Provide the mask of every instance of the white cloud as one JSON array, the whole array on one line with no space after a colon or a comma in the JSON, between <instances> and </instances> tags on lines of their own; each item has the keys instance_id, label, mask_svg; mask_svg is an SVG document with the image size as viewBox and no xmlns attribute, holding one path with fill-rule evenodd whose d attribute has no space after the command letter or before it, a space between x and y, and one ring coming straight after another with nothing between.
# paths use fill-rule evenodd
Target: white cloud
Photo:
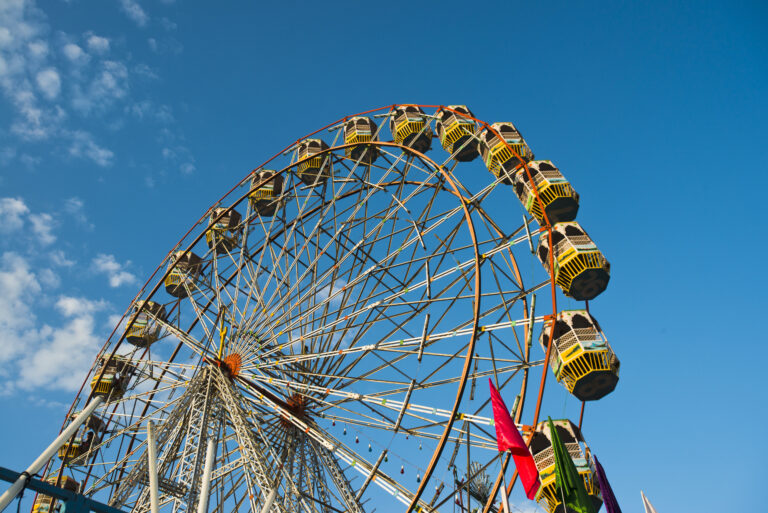
<instances>
[{"instance_id":1,"label":"white cloud","mask_svg":"<svg viewBox=\"0 0 768 513\"><path fill-rule=\"evenodd\" d=\"M88 49L92 52L99 54L103 54L108 52L110 48L110 39L103 37L94 35L90 35L87 40Z\"/></svg>"},{"instance_id":2,"label":"white cloud","mask_svg":"<svg viewBox=\"0 0 768 513\"><path fill-rule=\"evenodd\" d=\"M187 146L179 145L172 148L168 147L164 147L161 151L161 154L164 159L172 163L178 164L179 170L184 174L192 174L196 169L195 160Z\"/></svg>"},{"instance_id":3,"label":"white cloud","mask_svg":"<svg viewBox=\"0 0 768 513\"><path fill-rule=\"evenodd\" d=\"M53 68L47 68L37 73L36 80L38 87L47 99L52 100L56 98L59 94L61 89L61 81L58 72Z\"/></svg>"},{"instance_id":4,"label":"white cloud","mask_svg":"<svg viewBox=\"0 0 768 513\"><path fill-rule=\"evenodd\" d=\"M128 82L128 69L122 62L114 61L104 61L100 70L85 91L79 83L74 86L73 108L84 114L89 114L94 111L102 112L108 109L115 101L126 97L129 89Z\"/></svg>"},{"instance_id":5,"label":"white cloud","mask_svg":"<svg viewBox=\"0 0 768 513\"><path fill-rule=\"evenodd\" d=\"M0 232L8 233L22 228L23 224L23 217L29 213L29 209L21 198L0 198Z\"/></svg>"},{"instance_id":6,"label":"white cloud","mask_svg":"<svg viewBox=\"0 0 768 513\"><path fill-rule=\"evenodd\" d=\"M114 154L111 150L97 145L89 133L82 131L76 131L71 134L72 140L69 149L69 155L80 158L88 158L101 167L106 167L111 165Z\"/></svg>"},{"instance_id":7,"label":"white cloud","mask_svg":"<svg viewBox=\"0 0 768 513\"><path fill-rule=\"evenodd\" d=\"M75 317L81 315L89 315L105 308L106 304L103 300L95 301L88 300L84 298L61 296L57 301L55 306L65 317Z\"/></svg>"},{"instance_id":8,"label":"white cloud","mask_svg":"<svg viewBox=\"0 0 768 513\"><path fill-rule=\"evenodd\" d=\"M134 0L120 0L121 6L126 15L139 26L142 27L147 24L149 17L140 5Z\"/></svg>"},{"instance_id":9,"label":"white cloud","mask_svg":"<svg viewBox=\"0 0 768 513\"><path fill-rule=\"evenodd\" d=\"M107 275L109 284L113 288L128 284L134 283L137 281L134 275L124 270L125 267L130 265L130 260L123 264L118 263L113 255L103 254L98 254L93 260L92 264L95 271Z\"/></svg>"},{"instance_id":10,"label":"white cloud","mask_svg":"<svg viewBox=\"0 0 768 513\"><path fill-rule=\"evenodd\" d=\"M159 40L151 37L147 39L148 47L154 52L160 54L170 53L171 54L180 54L183 50L183 45L175 38L170 36L166 36Z\"/></svg>"},{"instance_id":11,"label":"white cloud","mask_svg":"<svg viewBox=\"0 0 768 513\"><path fill-rule=\"evenodd\" d=\"M49 51L48 43L42 40L35 40L29 43L28 42L28 47L30 55L36 58L41 59L47 56Z\"/></svg>"},{"instance_id":12,"label":"white cloud","mask_svg":"<svg viewBox=\"0 0 768 513\"><path fill-rule=\"evenodd\" d=\"M160 20L161 26L167 31L172 31L177 29L177 24L169 19L163 16Z\"/></svg>"},{"instance_id":13,"label":"white cloud","mask_svg":"<svg viewBox=\"0 0 768 513\"><path fill-rule=\"evenodd\" d=\"M94 225L89 222L84 210L84 203L79 197L71 197L66 200L64 204L63 210L72 217L79 223L86 226L89 229L93 229Z\"/></svg>"},{"instance_id":14,"label":"white cloud","mask_svg":"<svg viewBox=\"0 0 768 513\"><path fill-rule=\"evenodd\" d=\"M24 340L34 335L34 330L36 318L30 306L35 298L41 291L41 287L29 263L21 256L13 252L5 252L0 259L0 306L0 331L3 337L3 342L0 346L0 363L6 362L22 351L26 350Z\"/></svg>"},{"instance_id":15,"label":"white cloud","mask_svg":"<svg viewBox=\"0 0 768 513\"><path fill-rule=\"evenodd\" d=\"M41 213L39 214L30 214L29 219L32 225L32 232L36 235L39 242L44 245L49 245L55 242L56 238L52 233L52 231L55 226L55 222L52 216L46 213Z\"/></svg>"},{"instance_id":16,"label":"white cloud","mask_svg":"<svg viewBox=\"0 0 768 513\"><path fill-rule=\"evenodd\" d=\"M11 101L21 116L11 125L11 131L26 140L40 140L48 138L57 131L66 115L64 111L57 105L50 108L39 107L35 94L26 80L19 84L17 89L9 93Z\"/></svg>"},{"instance_id":17,"label":"white cloud","mask_svg":"<svg viewBox=\"0 0 768 513\"><path fill-rule=\"evenodd\" d=\"M32 156L28 154L24 153L19 156L19 160L23 165L29 169L36 167L42 160L40 157Z\"/></svg>"},{"instance_id":18,"label":"white cloud","mask_svg":"<svg viewBox=\"0 0 768 513\"><path fill-rule=\"evenodd\" d=\"M7 165L13 160L17 153L16 149L12 147L5 147L0 150L0 164Z\"/></svg>"},{"instance_id":19,"label":"white cloud","mask_svg":"<svg viewBox=\"0 0 768 513\"><path fill-rule=\"evenodd\" d=\"M39 334L38 347L22 360L19 366L18 388L29 390L43 387L70 390L76 390L85 378L94 358L102 344L102 339L95 331L95 313L106 308L106 303L102 301L91 301L84 298L61 296L56 303L56 308L67 321L60 327L43 326Z\"/></svg>"},{"instance_id":20,"label":"white cloud","mask_svg":"<svg viewBox=\"0 0 768 513\"><path fill-rule=\"evenodd\" d=\"M141 100L143 101L136 102L125 108L126 112L141 120L145 119L152 119L162 123L170 123L174 121L173 115L169 106L163 104L157 105L148 100Z\"/></svg>"},{"instance_id":21,"label":"white cloud","mask_svg":"<svg viewBox=\"0 0 768 513\"><path fill-rule=\"evenodd\" d=\"M134 75L138 75L144 77L148 79L157 79L159 78L156 72L151 68L147 65L143 63L140 63L133 67L132 71Z\"/></svg>"},{"instance_id":22,"label":"white cloud","mask_svg":"<svg viewBox=\"0 0 768 513\"><path fill-rule=\"evenodd\" d=\"M46 287L46 288L51 289L58 287L60 285L61 281L58 275L52 270L48 268L42 268L37 274L40 283Z\"/></svg>"},{"instance_id":23,"label":"white cloud","mask_svg":"<svg viewBox=\"0 0 768 513\"><path fill-rule=\"evenodd\" d=\"M64 251L62 250L54 250L49 253L50 259L55 266L62 267L72 267L75 263L75 261L68 259Z\"/></svg>"},{"instance_id":24,"label":"white cloud","mask_svg":"<svg viewBox=\"0 0 768 513\"><path fill-rule=\"evenodd\" d=\"M81 65L86 63L90 60L90 56L78 45L73 43L66 43L62 49L62 51L69 61L78 65Z\"/></svg>"}]
</instances>

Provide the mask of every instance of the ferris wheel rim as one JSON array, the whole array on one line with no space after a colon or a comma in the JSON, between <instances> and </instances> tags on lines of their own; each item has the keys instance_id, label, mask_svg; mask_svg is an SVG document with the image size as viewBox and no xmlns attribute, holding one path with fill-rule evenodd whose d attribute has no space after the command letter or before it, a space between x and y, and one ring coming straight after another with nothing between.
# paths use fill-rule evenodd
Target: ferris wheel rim
<instances>
[{"instance_id":1,"label":"ferris wheel rim","mask_svg":"<svg viewBox=\"0 0 768 513\"><path fill-rule=\"evenodd\" d=\"M475 278L478 282L475 288L476 299L473 315L473 321L471 345L464 360L461 383L458 388L452 411L454 415L458 409L473 357L478 325L480 289L479 285L480 275L479 271L480 257L471 217L469 213L465 199L451 179L450 173L446 173L444 167L422 153L418 152L406 145L382 141L370 141L370 146L390 146L415 155L423 161L431 163L454 189L454 194L459 200L464 211L465 220L471 228L470 232L473 238L475 257ZM131 305L147 291L149 285L155 280L155 284L144 297L146 301L153 298L162 284L164 279L170 272L173 267L167 267L165 273L156 279L159 272L167 262L169 256L181 246L183 242L203 221L208 213L248 180L257 171L264 168L267 164L285 153L284 149L250 172L227 193L203 214L203 215L168 253L136 295L130 304ZM450 421L445 428L443 436L444 440L441 444L440 449L434 453L422 481L417 490L416 495L407 511L411 511L416 506L418 499L426 486L447 440L447 436L453 423L453 414ZM95 363L104 356L112 338L115 334L123 320L129 315L132 306L129 306L97 355ZM311 137L325 129L347 120L351 117L393 108L399 104L392 105L362 112L358 114L341 118L339 120L309 134L305 138ZM186 255L211 229L210 225L193 239L186 249L182 250ZM234 203L217 217L220 218L240 204L249 196L250 190L238 198ZM322 152L324 153L332 153L358 144L346 144L333 146ZM290 174L290 170L300 163L295 162L276 172L274 176ZM125 338L124 332L115 344L110 356L114 356ZM489 130L493 130L488 124L459 112L463 116L470 118L479 123ZM542 386L538 398L539 404L543 393L543 388L546 372L543 372ZM80 396L87 381L87 377L77 395L75 400ZM420 107L447 108L443 106L419 105ZM551 227L547 222L546 230L551 238ZM260 182L260 186L270 181L268 179ZM551 283L554 291L554 278L551 278ZM286 149L294 147L296 143L289 145ZM68 414L74 409L74 402ZM523 370L527 376L528 369ZM523 386L528 383L525 378ZM184 343L180 340L179 347ZM549 349L552 337L550 335ZM486 506L491 505L491 499ZM514 152L514 148L509 148ZM523 166L527 169L527 164ZM92 391L89 398L93 395Z\"/></svg>"}]
</instances>

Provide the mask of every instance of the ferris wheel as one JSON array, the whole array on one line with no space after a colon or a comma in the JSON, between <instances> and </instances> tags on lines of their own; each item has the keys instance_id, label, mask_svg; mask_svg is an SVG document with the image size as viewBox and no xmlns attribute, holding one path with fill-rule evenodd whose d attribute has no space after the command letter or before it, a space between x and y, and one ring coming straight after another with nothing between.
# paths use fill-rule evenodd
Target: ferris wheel
<instances>
[{"instance_id":1,"label":"ferris wheel","mask_svg":"<svg viewBox=\"0 0 768 513\"><path fill-rule=\"evenodd\" d=\"M497 451L487 383L489 377L507 398L515 398L511 414L532 449L543 482L537 499L547 511L562 511L552 485L554 459L540 411L548 373L579 401L596 400L615 389L620 364L588 306L558 311L558 300L589 301L606 289L610 270L606 259L576 219L580 196L552 161L537 159L513 123L484 123L463 106L395 105L344 118L298 140L257 168L212 206L169 253L129 307L96 359L64 423L98 397L98 406L48 464L45 478L126 511L274 512L497 510L498 487L514 484L502 477L510 457ZM593 477L593 463L577 422L555 422L597 505L601 501ZM40 495L32 506L35 513L52 511L53 499Z\"/></svg>"}]
</instances>

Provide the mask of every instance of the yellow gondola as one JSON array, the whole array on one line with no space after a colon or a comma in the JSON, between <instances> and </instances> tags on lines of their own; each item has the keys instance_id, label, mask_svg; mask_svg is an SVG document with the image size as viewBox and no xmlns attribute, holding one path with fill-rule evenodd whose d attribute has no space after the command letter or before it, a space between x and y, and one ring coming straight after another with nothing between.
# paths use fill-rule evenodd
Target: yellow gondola
<instances>
[{"instance_id":1,"label":"yellow gondola","mask_svg":"<svg viewBox=\"0 0 768 513\"><path fill-rule=\"evenodd\" d=\"M508 122L498 122L491 125L492 130L486 129L480 133L480 153L487 168L493 175L500 179L502 183L511 184L515 169L523 163L532 160L534 156L521 134L513 124Z\"/></svg>"},{"instance_id":2,"label":"yellow gondola","mask_svg":"<svg viewBox=\"0 0 768 513\"><path fill-rule=\"evenodd\" d=\"M413 148L416 152L425 153L431 148L433 134L427 122L426 116L423 110L419 107L415 105L401 105L394 108L389 119L389 126L395 143L404 145Z\"/></svg>"},{"instance_id":3,"label":"yellow gondola","mask_svg":"<svg viewBox=\"0 0 768 513\"><path fill-rule=\"evenodd\" d=\"M251 190L249 197L252 207L260 216L273 216L276 210L283 191L283 176L278 174L273 170L267 169L254 173L251 182Z\"/></svg>"},{"instance_id":4,"label":"yellow gondola","mask_svg":"<svg viewBox=\"0 0 768 513\"><path fill-rule=\"evenodd\" d=\"M170 271L165 278L164 283L166 292L171 295L178 298L184 298L188 296L188 291L194 290L196 280L201 271L202 261L200 257L192 252L177 251L171 257L168 264Z\"/></svg>"},{"instance_id":5,"label":"yellow gondola","mask_svg":"<svg viewBox=\"0 0 768 513\"><path fill-rule=\"evenodd\" d=\"M33 504L32 513L52 513L54 498L43 494L38 494ZM59 483L60 487L73 492L77 493L79 489L79 483L71 477L63 475ZM55 486L57 481L57 476L52 476L45 479L46 482Z\"/></svg>"},{"instance_id":6,"label":"yellow gondola","mask_svg":"<svg viewBox=\"0 0 768 513\"><path fill-rule=\"evenodd\" d=\"M164 305L151 301L143 301L139 300L134 303L134 313L129 317L128 324L129 327L126 333L126 340L130 343L138 347L147 347L156 341L160 335L161 326L157 319L165 321L166 317L166 311Z\"/></svg>"},{"instance_id":7,"label":"yellow gondola","mask_svg":"<svg viewBox=\"0 0 768 513\"><path fill-rule=\"evenodd\" d=\"M555 461L548 421L537 424L530 446L539 475L541 481L541 485L536 495L536 499L543 508L550 513L565 513L565 508L562 503L562 497L556 491ZM578 427L569 420L552 420L555 428L584 483L588 495L591 499L596 511L600 509L602 500L594 469L594 461Z\"/></svg>"},{"instance_id":8,"label":"yellow gondola","mask_svg":"<svg viewBox=\"0 0 768 513\"><path fill-rule=\"evenodd\" d=\"M436 132L444 149L454 156L455 160L462 162L473 161L478 155L478 140L475 136L476 125L475 120L461 115L464 114L473 118L472 112L465 105L449 105L447 109L442 109L436 113Z\"/></svg>"},{"instance_id":9,"label":"yellow gondola","mask_svg":"<svg viewBox=\"0 0 768 513\"><path fill-rule=\"evenodd\" d=\"M541 160L528 162L528 170L521 168L515 172L512 179L515 193L526 209L541 225L545 225L544 211L550 224L573 221L576 217L579 206L579 195L551 161ZM529 173L536 187L536 192L529 178Z\"/></svg>"},{"instance_id":10,"label":"yellow gondola","mask_svg":"<svg viewBox=\"0 0 768 513\"><path fill-rule=\"evenodd\" d=\"M330 175L330 153L325 151L330 148L322 139L305 139L299 143L297 150L299 163L296 169L296 173L305 184L310 186L316 183L324 183Z\"/></svg>"},{"instance_id":11,"label":"yellow gondola","mask_svg":"<svg viewBox=\"0 0 768 513\"><path fill-rule=\"evenodd\" d=\"M241 216L235 209L214 208L211 213L209 220L209 229L206 233L206 241L208 245L214 252L218 252L222 250L229 251L233 250L239 242L241 229L240 224L241 220Z\"/></svg>"},{"instance_id":12,"label":"yellow gondola","mask_svg":"<svg viewBox=\"0 0 768 513\"><path fill-rule=\"evenodd\" d=\"M577 222L556 223L552 228L552 240L554 247L554 268L555 280L567 296L580 300L591 300L604 291L610 278L610 265L598 248ZM546 269L550 270L548 233L544 231L541 235L537 252L539 259Z\"/></svg>"},{"instance_id":13,"label":"yellow gondola","mask_svg":"<svg viewBox=\"0 0 768 513\"><path fill-rule=\"evenodd\" d=\"M122 357L116 355L108 359L102 357L91 381L91 388L95 396L99 395L104 396L109 400L117 400L122 397L135 370L135 368L130 361Z\"/></svg>"},{"instance_id":14,"label":"yellow gondola","mask_svg":"<svg viewBox=\"0 0 768 513\"><path fill-rule=\"evenodd\" d=\"M347 157L365 164L371 164L378 158L379 150L375 145L365 144L378 139L377 132L377 125L370 118L361 116L351 118L344 123L344 140L346 145L354 145L346 148L345 153Z\"/></svg>"},{"instance_id":15,"label":"yellow gondola","mask_svg":"<svg viewBox=\"0 0 768 513\"><path fill-rule=\"evenodd\" d=\"M564 385L568 391L582 401L598 400L614 390L618 382L620 363L596 321L586 310L566 310L559 313L555 322L554 333L549 363L556 379ZM552 324L547 322L539 337L542 348L546 350L552 331Z\"/></svg>"}]
</instances>

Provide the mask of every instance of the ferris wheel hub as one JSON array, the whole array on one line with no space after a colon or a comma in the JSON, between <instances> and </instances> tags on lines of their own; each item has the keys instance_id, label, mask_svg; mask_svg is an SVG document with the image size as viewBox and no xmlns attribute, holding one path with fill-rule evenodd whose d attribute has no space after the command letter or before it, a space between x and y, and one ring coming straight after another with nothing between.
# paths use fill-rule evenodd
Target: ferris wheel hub
<instances>
[{"instance_id":1,"label":"ferris wheel hub","mask_svg":"<svg viewBox=\"0 0 768 513\"><path fill-rule=\"evenodd\" d=\"M221 359L217 358L206 359L208 362L222 370L226 376L227 376L231 379L235 379L239 376L242 365L242 358L240 354L236 353L232 353Z\"/></svg>"}]
</instances>

